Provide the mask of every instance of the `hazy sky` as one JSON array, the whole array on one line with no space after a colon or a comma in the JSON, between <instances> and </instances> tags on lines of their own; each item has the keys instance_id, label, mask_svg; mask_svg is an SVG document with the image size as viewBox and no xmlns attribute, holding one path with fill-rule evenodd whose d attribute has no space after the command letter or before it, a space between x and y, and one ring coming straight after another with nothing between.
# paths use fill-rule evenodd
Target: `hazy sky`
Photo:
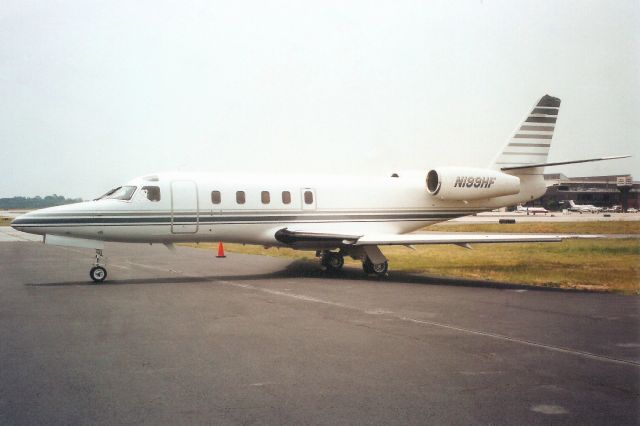
<instances>
[{"instance_id":1,"label":"hazy sky","mask_svg":"<svg viewBox=\"0 0 640 426\"><path fill-rule=\"evenodd\" d=\"M59 194L91 198L136 176L155 171L186 170L386 174L401 169L424 169L441 165L487 166L537 99L547 93L563 99L550 159L556 161L616 154L636 154L633 159L548 169L572 175L631 173L640 180L640 1L627 1L324 1L45 1L3 0L0 4L0 196Z\"/></svg>"}]
</instances>

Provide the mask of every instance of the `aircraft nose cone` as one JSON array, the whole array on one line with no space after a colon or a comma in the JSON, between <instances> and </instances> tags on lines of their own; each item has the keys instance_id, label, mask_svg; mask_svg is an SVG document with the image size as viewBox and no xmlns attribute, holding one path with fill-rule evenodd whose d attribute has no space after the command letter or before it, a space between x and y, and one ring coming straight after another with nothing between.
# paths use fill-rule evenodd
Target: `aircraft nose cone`
<instances>
[{"instance_id":1,"label":"aircraft nose cone","mask_svg":"<svg viewBox=\"0 0 640 426\"><path fill-rule=\"evenodd\" d=\"M25 232L38 235L43 235L51 230L51 227L73 214L79 210L78 207L83 203L78 203L67 205L50 207L36 210L23 214L15 218L9 226L19 231ZM65 228L59 228L62 232Z\"/></svg>"},{"instance_id":2,"label":"aircraft nose cone","mask_svg":"<svg viewBox=\"0 0 640 426\"><path fill-rule=\"evenodd\" d=\"M19 231L23 231L25 227L21 226L21 225L25 223L28 218L29 214L30 213L28 213L17 216L10 224L10 226L14 229Z\"/></svg>"}]
</instances>

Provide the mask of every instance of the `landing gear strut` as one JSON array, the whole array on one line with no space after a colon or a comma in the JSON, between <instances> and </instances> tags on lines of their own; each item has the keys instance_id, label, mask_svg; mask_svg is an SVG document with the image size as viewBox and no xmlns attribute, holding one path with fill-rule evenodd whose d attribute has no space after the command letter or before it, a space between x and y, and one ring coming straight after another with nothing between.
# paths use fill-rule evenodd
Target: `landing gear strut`
<instances>
[{"instance_id":1,"label":"landing gear strut","mask_svg":"<svg viewBox=\"0 0 640 426\"><path fill-rule=\"evenodd\" d=\"M321 265L325 267L329 271L335 271L339 270L343 267L344 263L344 258L341 253L328 251L323 251L321 258Z\"/></svg>"},{"instance_id":2,"label":"landing gear strut","mask_svg":"<svg viewBox=\"0 0 640 426\"><path fill-rule=\"evenodd\" d=\"M90 270L90 276L93 281L97 283L103 282L107 276L107 272L105 267L101 265L101 261L103 257L102 249L96 249L96 260L94 266Z\"/></svg>"},{"instance_id":3,"label":"landing gear strut","mask_svg":"<svg viewBox=\"0 0 640 426\"><path fill-rule=\"evenodd\" d=\"M374 274L378 276L386 276L388 269L388 261L385 260L384 262L374 264L368 257L363 261L363 268L364 272L368 275Z\"/></svg>"},{"instance_id":4,"label":"landing gear strut","mask_svg":"<svg viewBox=\"0 0 640 426\"><path fill-rule=\"evenodd\" d=\"M386 276L388 269L388 261L384 255L377 246L364 246L359 256L362 261L364 273L370 275L374 274L380 277Z\"/></svg>"}]
</instances>

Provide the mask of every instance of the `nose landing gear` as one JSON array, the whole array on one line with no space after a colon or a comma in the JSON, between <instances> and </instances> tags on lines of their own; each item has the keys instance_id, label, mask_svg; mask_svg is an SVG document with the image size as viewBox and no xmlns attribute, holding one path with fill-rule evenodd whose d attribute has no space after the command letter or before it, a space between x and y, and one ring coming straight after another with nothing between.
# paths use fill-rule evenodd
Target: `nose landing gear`
<instances>
[{"instance_id":1,"label":"nose landing gear","mask_svg":"<svg viewBox=\"0 0 640 426\"><path fill-rule=\"evenodd\" d=\"M101 265L101 261L103 257L102 249L96 249L96 260L94 266L90 270L89 274L91 279L96 283L100 283L104 281L107 276L107 272L105 267Z\"/></svg>"}]
</instances>

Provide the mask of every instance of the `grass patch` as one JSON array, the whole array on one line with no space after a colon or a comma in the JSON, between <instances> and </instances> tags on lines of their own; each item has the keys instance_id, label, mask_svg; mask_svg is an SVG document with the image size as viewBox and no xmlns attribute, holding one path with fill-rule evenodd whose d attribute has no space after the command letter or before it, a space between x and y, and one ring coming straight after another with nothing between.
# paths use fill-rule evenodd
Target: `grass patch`
<instances>
[{"instance_id":1,"label":"grass patch","mask_svg":"<svg viewBox=\"0 0 640 426\"><path fill-rule=\"evenodd\" d=\"M0 216L0 226L9 226L13 219L14 218L8 217Z\"/></svg>"},{"instance_id":2,"label":"grass patch","mask_svg":"<svg viewBox=\"0 0 640 426\"><path fill-rule=\"evenodd\" d=\"M383 250L395 269L414 272L512 282L567 288L586 288L607 291L617 291L632 294L640 294L640 239L598 239L596 240L567 240L560 243L504 244L475 245L473 250L467 250L453 246L419 246L414 255L399 247L390 247Z\"/></svg>"},{"instance_id":3,"label":"grass patch","mask_svg":"<svg viewBox=\"0 0 640 426\"><path fill-rule=\"evenodd\" d=\"M423 231L458 232L476 232L499 233L564 233L587 234L640 234L640 221L631 221L613 220L608 221L568 222L526 222L511 224L500 224L496 223L478 224L464 224L453 222L447 222L433 225L423 229Z\"/></svg>"},{"instance_id":4,"label":"grass patch","mask_svg":"<svg viewBox=\"0 0 640 426\"><path fill-rule=\"evenodd\" d=\"M640 239L595 239L591 240L567 240L560 243L494 244L478 244L471 250L449 245L431 245L417 246L415 252L404 247L393 246L381 248L389 260L391 270L466 278L481 279L564 288L573 288L620 292L628 294L640 294ZM265 249L259 246L244 246L240 244L226 244L225 249L231 252L272 256L282 256L298 259L315 260L314 253L287 249ZM215 250L218 244L200 244L191 246ZM360 263L349 259L345 264L360 267Z\"/></svg>"}]
</instances>

